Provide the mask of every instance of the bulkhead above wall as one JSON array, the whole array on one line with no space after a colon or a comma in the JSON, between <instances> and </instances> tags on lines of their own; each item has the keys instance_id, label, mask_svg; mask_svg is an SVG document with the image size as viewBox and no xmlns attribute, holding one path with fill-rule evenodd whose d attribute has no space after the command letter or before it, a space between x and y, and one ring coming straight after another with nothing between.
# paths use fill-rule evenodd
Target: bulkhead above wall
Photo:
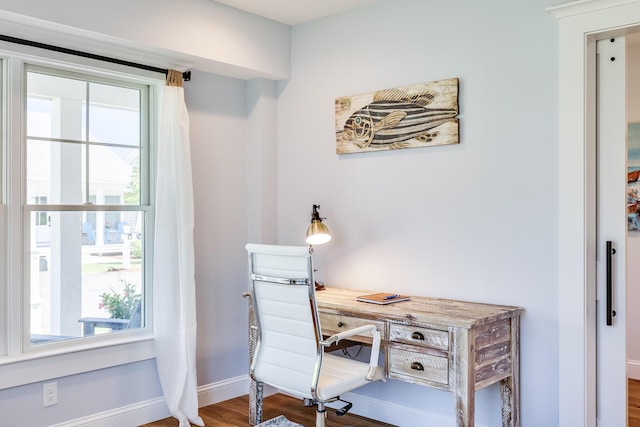
<instances>
[{"instance_id":1,"label":"bulkhead above wall","mask_svg":"<svg viewBox=\"0 0 640 427\"><path fill-rule=\"evenodd\" d=\"M216 3L194 0L168 1L138 0L133 8L132 3L123 1L80 3L69 0L61 0L54 5L44 0L21 2L0 0L0 24L2 34L44 43L53 43L64 47L172 69L194 69L240 79L264 78L276 80L287 79L290 75L290 26ZM0 50L6 45L0 42Z\"/></svg>"}]
</instances>

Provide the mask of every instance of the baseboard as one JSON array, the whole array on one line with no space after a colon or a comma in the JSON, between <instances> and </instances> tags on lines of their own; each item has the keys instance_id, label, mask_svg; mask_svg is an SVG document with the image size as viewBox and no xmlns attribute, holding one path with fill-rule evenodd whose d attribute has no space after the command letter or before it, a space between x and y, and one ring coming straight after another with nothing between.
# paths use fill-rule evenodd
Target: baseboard
<instances>
[{"instance_id":1,"label":"baseboard","mask_svg":"<svg viewBox=\"0 0 640 427\"><path fill-rule=\"evenodd\" d=\"M430 427L448 427L456 424L453 415L449 417L436 414L355 393L347 393L341 397L354 404L350 412L362 416L384 422L405 427L422 427L426 425ZM104 412L58 424L49 427L114 427L146 424L153 421L169 417L170 415L163 398L157 398ZM249 383L249 377L245 375L198 387L199 406L206 406L247 394ZM278 391L265 385L264 392L265 397ZM340 402L328 406L341 407ZM636 369L640 370L640 362L636 362ZM476 427L488 427L477 423Z\"/></svg>"},{"instance_id":2,"label":"baseboard","mask_svg":"<svg viewBox=\"0 0 640 427\"><path fill-rule=\"evenodd\" d=\"M128 426L134 426L165 418L170 416L168 409L163 398L156 398L104 412L49 426L50 427L105 427Z\"/></svg>"},{"instance_id":3,"label":"baseboard","mask_svg":"<svg viewBox=\"0 0 640 427\"><path fill-rule=\"evenodd\" d=\"M628 360L627 363L627 376L632 379L639 380L640 380L640 361L634 360Z\"/></svg>"},{"instance_id":4,"label":"baseboard","mask_svg":"<svg viewBox=\"0 0 640 427\"><path fill-rule=\"evenodd\" d=\"M118 408L108 411L50 426L51 427L108 427L131 426L144 424L161 419L169 417L170 413L162 397ZM241 376L198 387L198 396L199 406L205 406L247 394L248 390L248 375ZM265 390L265 392L274 392Z\"/></svg>"},{"instance_id":5,"label":"baseboard","mask_svg":"<svg viewBox=\"0 0 640 427\"><path fill-rule=\"evenodd\" d=\"M247 394L249 387L249 377L246 375L236 377L221 381L198 387L198 399L199 407L206 406Z\"/></svg>"}]
</instances>

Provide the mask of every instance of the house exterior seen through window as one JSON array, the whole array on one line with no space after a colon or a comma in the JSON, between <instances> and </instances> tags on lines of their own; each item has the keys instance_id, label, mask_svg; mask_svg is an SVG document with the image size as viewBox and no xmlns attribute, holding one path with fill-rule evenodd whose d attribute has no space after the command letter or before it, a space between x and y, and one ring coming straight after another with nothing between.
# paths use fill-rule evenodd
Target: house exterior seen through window
<instances>
[{"instance_id":1,"label":"house exterior seen through window","mask_svg":"<svg viewBox=\"0 0 640 427\"><path fill-rule=\"evenodd\" d=\"M36 347L73 339L140 328L144 326L145 297L145 247L150 243L144 226L150 221L148 128L149 118L149 86L33 66L26 66L26 136L24 140L26 157L25 180L26 185L25 212L30 217L23 244L29 251L29 259L25 260L29 301L28 328L29 346Z\"/></svg>"}]
</instances>

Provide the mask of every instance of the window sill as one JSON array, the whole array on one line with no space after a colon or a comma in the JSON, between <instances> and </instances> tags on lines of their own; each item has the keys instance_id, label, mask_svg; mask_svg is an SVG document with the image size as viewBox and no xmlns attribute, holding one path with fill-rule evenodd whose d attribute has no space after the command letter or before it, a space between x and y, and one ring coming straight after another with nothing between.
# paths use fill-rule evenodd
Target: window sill
<instances>
[{"instance_id":1,"label":"window sill","mask_svg":"<svg viewBox=\"0 0 640 427\"><path fill-rule=\"evenodd\" d=\"M44 349L37 349L15 357L8 356L0 358L0 389L8 388L70 375L151 359L155 357L155 347L153 337L148 334L143 335L135 334L116 338L100 343L82 343L58 348Z\"/></svg>"}]
</instances>

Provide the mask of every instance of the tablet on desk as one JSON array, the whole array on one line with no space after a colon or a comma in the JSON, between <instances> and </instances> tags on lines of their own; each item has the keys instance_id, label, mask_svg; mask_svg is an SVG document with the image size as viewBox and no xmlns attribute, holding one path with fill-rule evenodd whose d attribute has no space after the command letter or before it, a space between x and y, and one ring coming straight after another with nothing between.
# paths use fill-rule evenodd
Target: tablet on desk
<instances>
[{"instance_id":1,"label":"tablet on desk","mask_svg":"<svg viewBox=\"0 0 640 427\"><path fill-rule=\"evenodd\" d=\"M403 295L388 293L375 293L373 294L363 295L356 297L357 301L377 304L384 305L409 300L411 297Z\"/></svg>"}]
</instances>

